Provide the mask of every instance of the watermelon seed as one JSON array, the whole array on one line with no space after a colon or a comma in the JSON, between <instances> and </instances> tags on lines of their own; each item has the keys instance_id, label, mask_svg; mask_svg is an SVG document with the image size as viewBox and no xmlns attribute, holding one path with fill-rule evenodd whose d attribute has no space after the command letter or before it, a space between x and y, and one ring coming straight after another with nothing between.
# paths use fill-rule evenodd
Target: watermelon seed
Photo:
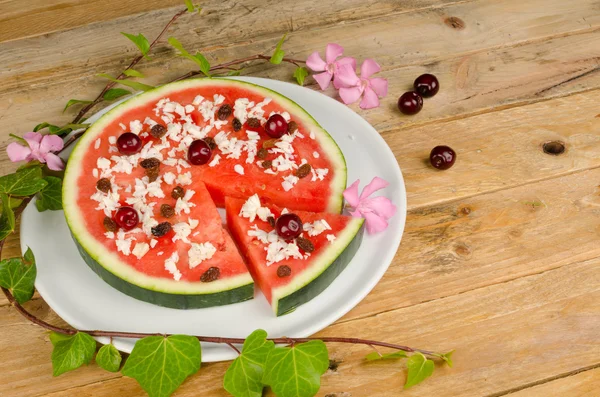
<instances>
[{"instance_id":1,"label":"watermelon seed","mask_svg":"<svg viewBox=\"0 0 600 397\"><path fill-rule=\"evenodd\" d=\"M303 178L309 175L311 171L312 167L311 168L310 164L306 163L306 164L301 165L296 172L296 176L299 178Z\"/></svg>"},{"instance_id":2,"label":"watermelon seed","mask_svg":"<svg viewBox=\"0 0 600 397\"><path fill-rule=\"evenodd\" d=\"M105 229L109 232L116 232L118 228L118 227L115 221L111 218L107 216L106 216L103 221L103 222Z\"/></svg>"},{"instance_id":3,"label":"watermelon seed","mask_svg":"<svg viewBox=\"0 0 600 397\"><path fill-rule=\"evenodd\" d=\"M111 183L109 179L105 178L100 178L102 179L98 180L96 185L97 189L105 193L108 193L111 189Z\"/></svg>"},{"instance_id":4,"label":"watermelon seed","mask_svg":"<svg viewBox=\"0 0 600 397\"><path fill-rule=\"evenodd\" d=\"M210 282L214 281L218 279L220 275L220 269L216 267L211 267L203 273L200 279L201 282Z\"/></svg>"},{"instance_id":5,"label":"watermelon seed","mask_svg":"<svg viewBox=\"0 0 600 397\"><path fill-rule=\"evenodd\" d=\"M312 253L315 249L313 243L309 240L301 237L297 237L296 239L296 243L300 249L307 253Z\"/></svg>"},{"instance_id":6,"label":"watermelon seed","mask_svg":"<svg viewBox=\"0 0 600 397\"><path fill-rule=\"evenodd\" d=\"M150 135L151 135L155 138L161 138L165 135L167 131L166 127L160 124L156 124L150 128Z\"/></svg>"},{"instance_id":7,"label":"watermelon seed","mask_svg":"<svg viewBox=\"0 0 600 397\"><path fill-rule=\"evenodd\" d=\"M234 118L232 123L233 129L236 133L238 131L242 128L242 124L238 118Z\"/></svg>"},{"instance_id":8,"label":"watermelon seed","mask_svg":"<svg viewBox=\"0 0 600 397\"><path fill-rule=\"evenodd\" d=\"M285 265L282 265L278 267L277 272L277 276L281 278L287 277L291 275L291 269L289 266Z\"/></svg>"},{"instance_id":9,"label":"watermelon seed","mask_svg":"<svg viewBox=\"0 0 600 397\"><path fill-rule=\"evenodd\" d=\"M171 193L171 197L175 199L182 198L184 197L185 193L185 189L182 187L178 185L173 189Z\"/></svg>"},{"instance_id":10,"label":"watermelon seed","mask_svg":"<svg viewBox=\"0 0 600 397\"><path fill-rule=\"evenodd\" d=\"M221 106L218 111L218 116L219 120L225 120L231 115L233 111L232 107L228 104L225 104Z\"/></svg>"},{"instance_id":11,"label":"watermelon seed","mask_svg":"<svg viewBox=\"0 0 600 397\"><path fill-rule=\"evenodd\" d=\"M168 222L162 222L156 226L151 228L151 234L157 237L161 237L163 236L170 231L171 231L172 227L170 223Z\"/></svg>"},{"instance_id":12,"label":"watermelon seed","mask_svg":"<svg viewBox=\"0 0 600 397\"><path fill-rule=\"evenodd\" d=\"M160 208L160 212L163 217L168 218L172 217L175 213L174 209L171 205L167 204L162 204Z\"/></svg>"}]
</instances>

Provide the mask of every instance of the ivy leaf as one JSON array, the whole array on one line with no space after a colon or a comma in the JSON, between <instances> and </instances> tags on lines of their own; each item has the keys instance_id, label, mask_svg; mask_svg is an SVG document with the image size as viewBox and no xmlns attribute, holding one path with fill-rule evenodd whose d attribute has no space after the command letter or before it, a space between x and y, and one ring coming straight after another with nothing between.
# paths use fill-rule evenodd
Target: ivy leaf
<instances>
[{"instance_id":1,"label":"ivy leaf","mask_svg":"<svg viewBox=\"0 0 600 397\"><path fill-rule=\"evenodd\" d=\"M5 194L0 194L0 199L2 202L2 212L0 216L0 240L4 239L14 231L15 227L15 218L13 210L11 206L10 198Z\"/></svg>"},{"instance_id":2,"label":"ivy leaf","mask_svg":"<svg viewBox=\"0 0 600 397\"><path fill-rule=\"evenodd\" d=\"M295 69L293 76L296 80L299 85L303 86L305 79L308 75L308 70L304 67L300 66Z\"/></svg>"},{"instance_id":3,"label":"ivy leaf","mask_svg":"<svg viewBox=\"0 0 600 397\"><path fill-rule=\"evenodd\" d=\"M46 210L58 210L62 209L62 181L59 177L48 176L43 178L47 183L46 187L44 187L40 192L36 204L38 211L42 212Z\"/></svg>"},{"instance_id":4,"label":"ivy leaf","mask_svg":"<svg viewBox=\"0 0 600 397\"><path fill-rule=\"evenodd\" d=\"M299 344L292 347L276 347L272 349L267 358L263 380L265 384L270 386L274 393L279 397L312 397L317 393L320 387L320 378L327 370L329 365L328 352L324 342L317 340Z\"/></svg>"},{"instance_id":5,"label":"ivy leaf","mask_svg":"<svg viewBox=\"0 0 600 397\"><path fill-rule=\"evenodd\" d=\"M287 32L280 40L277 45L269 61L273 64L280 64L285 54L283 50L281 50L281 48L286 38L287 34Z\"/></svg>"},{"instance_id":6,"label":"ivy leaf","mask_svg":"<svg viewBox=\"0 0 600 397\"><path fill-rule=\"evenodd\" d=\"M96 356L96 361L99 366L104 369L110 372L118 372L122 359L121 355L114 345L108 344L101 347L98 352Z\"/></svg>"},{"instance_id":7,"label":"ivy leaf","mask_svg":"<svg viewBox=\"0 0 600 397\"><path fill-rule=\"evenodd\" d=\"M21 304L30 300L34 292L34 284L37 272L35 261L33 254L28 247L24 258L13 258L4 260L0 262L0 286L10 290L17 302Z\"/></svg>"},{"instance_id":8,"label":"ivy leaf","mask_svg":"<svg viewBox=\"0 0 600 397\"><path fill-rule=\"evenodd\" d=\"M407 360L408 374L406 382L404 386L405 389L409 388L420 383L427 378L433 374L434 368L434 362L428 359L421 353L418 352L413 355Z\"/></svg>"},{"instance_id":9,"label":"ivy leaf","mask_svg":"<svg viewBox=\"0 0 600 397\"><path fill-rule=\"evenodd\" d=\"M191 55L175 37L170 37L168 40L169 44L179 51L179 55L192 61L196 63L203 74L208 77L211 77L210 72L210 64L206 58L199 52L196 53L196 55Z\"/></svg>"},{"instance_id":10,"label":"ivy leaf","mask_svg":"<svg viewBox=\"0 0 600 397\"><path fill-rule=\"evenodd\" d=\"M453 366L453 362L451 358L454 352L454 350L451 351L446 353L441 354L440 357L443 360L447 363L449 367L451 367Z\"/></svg>"},{"instance_id":11,"label":"ivy leaf","mask_svg":"<svg viewBox=\"0 0 600 397\"><path fill-rule=\"evenodd\" d=\"M104 100L111 101L124 96L132 93L128 90L120 88L114 88L107 90L103 96Z\"/></svg>"},{"instance_id":12,"label":"ivy leaf","mask_svg":"<svg viewBox=\"0 0 600 397\"><path fill-rule=\"evenodd\" d=\"M70 107L77 104L88 104L93 102L89 100L84 100L70 99L67 103L64 109L63 108L63 113Z\"/></svg>"},{"instance_id":13,"label":"ivy leaf","mask_svg":"<svg viewBox=\"0 0 600 397\"><path fill-rule=\"evenodd\" d=\"M134 89L142 91L146 91L156 88L153 86L147 85L142 83L129 80L121 79L117 79L113 77L110 75L103 73L97 75L100 77L102 77L114 82L127 86L128 86Z\"/></svg>"},{"instance_id":14,"label":"ivy leaf","mask_svg":"<svg viewBox=\"0 0 600 397\"><path fill-rule=\"evenodd\" d=\"M27 141L23 138L14 134L10 133L9 136L15 139L20 143L24 145L28 146L28 145Z\"/></svg>"},{"instance_id":15,"label":"ivy leaf","mask_svg":"<svg viewBox=\"0 0 600 397\"><path fill-rule=\"evenodd\" d=\"M146 37L142 34L141 33L136 36L136 35L120 32L135 44L141 52L144 57L148 59L150 59L147 55L150 48L150 46L149 42Z\"/></svg>"},{"instance_id":16,"label":"ivy leaf","mask_svg":"<svg viewBox=\"0 0 600 397\"><path fill-rule=\"evenodd\" d=\"M406 352L401 350L395 352L387 354L380 355L379 353L375 352L373 352L367 355L366 358L367 361L386 360L405 358L409 357L408 356Z\"/></svg>"},{"instance_id":17,"label":"ivy leaf","mask_svg":"<svg viewBox=\"0 0 600 397\"><path fill-rule=\"evenodd\" d=\"M58 376L64 373L78 368L84 364L89 364L93 357L96 347L96 341L89 335L83 332L79 332L74 335L65 338L56 342L51 357L53 368L53 376Z\"/></svg>"},{"instance_id":18,"label":"ivy leaf","mask_svg":"<svg viewBox=\"0 0 600 397\"><path fill-rule=\"evenodd\" d=\"M173 335L168 337L152 336L138 340L133 349L122 370L122 374L136 379L143 389L152 397L163 397L170 396L183 382L186 378L199 370L201 363L201 348L198 339L190 336L182 335Z\"/></svg>"},{"instance_id":19,"label":"ivy leaf","mask_svg":"<svg viewBox=\"0 0 600 397\"><path fill-rule=\"evenodd\" d=\"M50 133L56 135L64 135L69 133L76 129L84 129L88 128L90 124L67 124L62 127L56 130L51 130Z\"/></svg>"},{"instance_id":20,"label":"ivy leaf","mask_svg":"<svg viewBox=\"0 0 600 397\"><path fill-rule=\"evenodd\" d=\"M22 204L23 200L23 199L16 198L12 197L9 197L9 204L11 209L14 209L18 207Z\"/></svg>"},{"instance_id":21,"label":"ivy leaf","mask_svg":"<svg viewBox=\"0 0 600 397\"><path fill-rule=\"evenodd\" d=\"M200 11L200 7L198 6L193 4L191 0L185 0L185 4L187 8L187 11L191 13L198 11L198 12Z\"/></svg>"},{"instance_id":22,"label":"ivy leaf","mask_svg":"<svg viewBox=\"0 0 600 397\"><path fill-rule=\"evenodd\" d=\"M224 381L224 386L225 390L235 397L261 397L264 386L262 380L266 361L269 353L274 347L274 342L266 340L267 332L263 330L256 330L246 338L243 346L242 353L232 363L225 374Z\"/></svg>"},{"instance_id":23,"label":"ivy leaf","mask_svg":"<svg viewBox=\"0 0 600 397\"><path fill-rule=\"evenodd\" d=\"M37 125L33 128L33 132L37 132L46 128L48 128L50 133L53 133L61 128L57 126L50 124L46 122L43 122Z\"/></svg>"},{"instance_id":24,"label":"ivy leaf","mask_svg":"<svg viewBox=\"0 0 600 397\"><path fill-rule=\"evenodd\" d=\"M133 69L127 69L123 71L123 74L130 77L139 77L141 78L145 77L142 73Z\"/></svg>"},{"instance_id":25,"label":"ivy leaf","mask_svg":"<svg viewBox=\"0 0 600 397\"><path fill-rule=\"evenodd\" d=\"M16 196L27 196L36 193L42 189L48 184L41 178L42 172L40 167L31 167L19 171L15 173L0 177L0 193L8 194Z\"/></svg>"},{"instance_id":26,"label":"ivy leaf","mask_svg":"<svg viewBox=\"0 0 600 397\"><path fill-rule=\"evenodd\" d=\"M53 346L56 346L57 343L61 341L69 339L72 335L69 335L55 332L51 332L49 336L49 338Z\"/></svg>"}]
</instances>

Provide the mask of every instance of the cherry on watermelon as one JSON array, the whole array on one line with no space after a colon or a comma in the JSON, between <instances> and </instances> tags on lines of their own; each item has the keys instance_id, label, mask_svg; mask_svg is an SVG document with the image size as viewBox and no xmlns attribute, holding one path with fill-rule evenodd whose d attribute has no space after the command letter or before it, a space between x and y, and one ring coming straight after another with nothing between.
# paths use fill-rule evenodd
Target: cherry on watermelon
<instances>
[{"instance_id":1,"label":"cherry on watermelon","mask_svg":"<svg viewBox=\"0 0 600 397\"><path fill-rule=\"evenodd\" d=\"M299 216L295 214L291 213L282 214L277 220L275 227L279 236L287 240L293 239L297 237L302 233L303 229L303 225L301 220Z\"/></svg>"}]
</instances>

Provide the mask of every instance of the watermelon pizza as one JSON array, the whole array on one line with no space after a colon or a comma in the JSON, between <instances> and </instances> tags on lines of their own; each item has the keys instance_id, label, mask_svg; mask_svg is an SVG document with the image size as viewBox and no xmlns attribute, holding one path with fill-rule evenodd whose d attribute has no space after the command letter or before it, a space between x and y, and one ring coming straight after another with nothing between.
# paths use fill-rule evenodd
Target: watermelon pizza
<instances>
[{"instance_id":1,"label":"watermelon pizza","mask_svg":"<svg viewBox=\"0 0 600 397\"><path fill-rule=\"evenodd\" d=\"M355 254L362 236L362 220L341 215L346 184L346 163L340 149L328 133L300 106L278 93L253 84L227 79L195 79L166 85L134 97L112 109L92 125L80 140L69 158L63 184L63 204L68 225L81 255L90 268L114 288L137 299L163 306L181 309L207 307L235 303L253 298L255 283L271 303L276 314L281 315L310 300L328 286ZM227 224L222 223L217 207L226 208Z\"/></svg>"}]
</instances>

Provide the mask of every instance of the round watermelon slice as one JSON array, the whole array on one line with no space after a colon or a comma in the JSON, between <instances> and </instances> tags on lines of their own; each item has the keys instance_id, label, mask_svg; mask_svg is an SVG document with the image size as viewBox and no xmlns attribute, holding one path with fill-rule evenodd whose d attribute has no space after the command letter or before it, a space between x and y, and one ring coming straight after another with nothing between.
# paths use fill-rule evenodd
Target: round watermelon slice
<instances>
[{"instance_id":1,"label":"round watermelon slice","mask_svg":"<svg viewBox=\"0 0 600 397\"><path fill-rule=\"evenodd\" d=\"M94 124L79 141L68 162L63 185L63 204L67 221L82 256L89 266L113 287L138 299L173 308L195 308L233 303L252 298L253 281L227 230L222 225L215 206L224 206L226 197L244 199L259 193L265 203L301 210L341 213L346 179L346 167L343 155L331 137L316 121L294 102L266 88L234 80L222 79L197 79L170 84L137 96L112 109ZM188 160L188 150L192 142L202 139L213 148L210 161L202 165L192 165ZM134 208L140 222L131 230L125 230L114 223L117 210L125 206ZM288 133L278 139L268 136L263 127L273 114L281 115L288 123ZM119 152L118 138L127 131L136 135L142 142L141 150L133 154Z\"/></svg>"}]
</instances>

